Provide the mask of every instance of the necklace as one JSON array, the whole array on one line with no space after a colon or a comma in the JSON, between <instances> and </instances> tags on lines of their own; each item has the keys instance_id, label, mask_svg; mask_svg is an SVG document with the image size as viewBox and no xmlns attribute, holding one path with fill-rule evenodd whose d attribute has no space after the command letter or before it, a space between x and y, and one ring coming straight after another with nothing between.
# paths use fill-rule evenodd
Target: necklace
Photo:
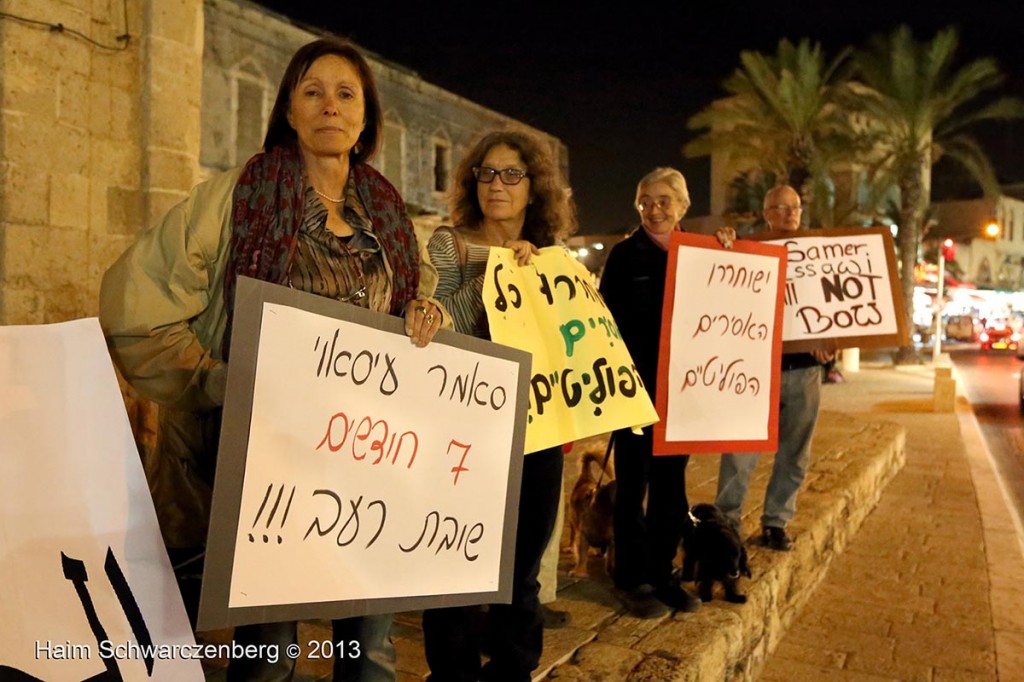
<instances>
[{"instance_id":1,"label":"necklace","mask_svg":"<svg viewBox=\"0 0 1024 682\"><path fill-rule=\"evenodd\" d=\"M343 192L342 196L336 199L329 196L321 192L314 187L312 187L315 193L322 198L329 202L336 204L342 204L345 200L345 196Z\"/></svg>"}]
</instances>

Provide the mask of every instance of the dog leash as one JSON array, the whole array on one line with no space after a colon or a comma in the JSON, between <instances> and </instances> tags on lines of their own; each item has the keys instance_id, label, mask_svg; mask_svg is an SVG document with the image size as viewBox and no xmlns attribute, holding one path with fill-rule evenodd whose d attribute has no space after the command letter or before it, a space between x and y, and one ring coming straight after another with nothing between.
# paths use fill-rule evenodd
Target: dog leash
<instances>
[{"instance_id":1,"label":"dog leash","mask_svg":"<svg viewBox=\"0 0 1024 682\"><path fill-rule=\"evenodd\" d=\"M600 489L603 478L607 470L609 460L612 453L615 433L613 431L609 438L605 456L602 465L600 474L597 483L597 488Z\"/></svg>"}]
</instances>

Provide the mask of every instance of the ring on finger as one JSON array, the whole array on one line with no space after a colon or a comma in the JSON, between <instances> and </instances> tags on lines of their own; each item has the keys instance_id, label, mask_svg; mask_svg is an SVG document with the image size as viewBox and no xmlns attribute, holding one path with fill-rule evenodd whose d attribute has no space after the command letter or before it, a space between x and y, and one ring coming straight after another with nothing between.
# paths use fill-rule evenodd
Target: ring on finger
<instances>
[{"instance_id":1,"label":"ring on finger","mask_svg":"<svg viewBox=\"0 0 1024 682\"><path fill-rule=\"evenodd\" d=\"M427 313L427 308L423 305L418 305L414 308L415 312L416 312L423 314Z\"/></svg>"},{"instance_id":2,"label":"ring on finger","mask_svg":"<svg viewBox=\"0 0 1024 682\"><path fill-rule=\"evenodd\" d=\"M434 313L430 313L426 315L425 319L428 324L432 324L435 318Z\"/></svg>"}]
</instances>

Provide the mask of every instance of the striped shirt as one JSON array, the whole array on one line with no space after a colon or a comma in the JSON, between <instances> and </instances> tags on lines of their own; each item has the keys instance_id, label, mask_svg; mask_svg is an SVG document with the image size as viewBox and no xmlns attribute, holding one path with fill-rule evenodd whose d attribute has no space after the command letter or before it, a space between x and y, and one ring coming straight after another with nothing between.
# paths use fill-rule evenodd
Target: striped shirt
<instances>
[{"instance_id":1,"label":"striped shirt","mask_svg":"<svg viewBox=\"0 0 1024 682\"><path fill-rule=\"evenodd\" d=\"M343 218L355 231L350 237L339 237L327 228L328 211L308 182L305 187L303 221L298 236L297 248L288 272L287 283L290 287L385 313L389 312L392 292L392 282L389 265L358 196L351 173L345 189L345 203L337 207Z\"/></svg>"},{"instance_id":2,"label":"striped shirt","mask_svg":"<svg viewBox=\"0 0 1024 682\"><path fill-rule=\"evenodd\" d=\"M464 239L460 240L466 251L466 263L461 262L458 246L449 230L437 229L428 243L427 250L431 260L438 273L438 282L434 296L446 309L452 317L456 331L484 339L490 338L482 294L483 283L490 247L469 243Z\"/></svg>"}]
</instances>

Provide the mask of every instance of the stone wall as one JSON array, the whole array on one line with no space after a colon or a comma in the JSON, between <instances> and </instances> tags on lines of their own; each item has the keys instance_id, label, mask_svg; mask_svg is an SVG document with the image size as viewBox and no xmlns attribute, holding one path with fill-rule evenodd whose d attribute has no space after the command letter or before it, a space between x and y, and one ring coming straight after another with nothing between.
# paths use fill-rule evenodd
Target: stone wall
<instances>
[{"instance_id":1,"label":"stone wall","mask_svg":"<svg viewBox=\"0 0 1024 682\"><path fill-rule=\"evenodd\" d=\"M187 192L197 178L199 145L198 122L202 44L202 0L178 0L172 3L149 0L6 0L3 11L23 18L67 27L113 49L105 49L73 35L11 18L0 19L0 56L3 78L0 92L0 324L31 324L55 322L96 314L99 283L104 270L144 228ZM116 39L127 32L128 41Z\"/></svg>"}]
</instances>

